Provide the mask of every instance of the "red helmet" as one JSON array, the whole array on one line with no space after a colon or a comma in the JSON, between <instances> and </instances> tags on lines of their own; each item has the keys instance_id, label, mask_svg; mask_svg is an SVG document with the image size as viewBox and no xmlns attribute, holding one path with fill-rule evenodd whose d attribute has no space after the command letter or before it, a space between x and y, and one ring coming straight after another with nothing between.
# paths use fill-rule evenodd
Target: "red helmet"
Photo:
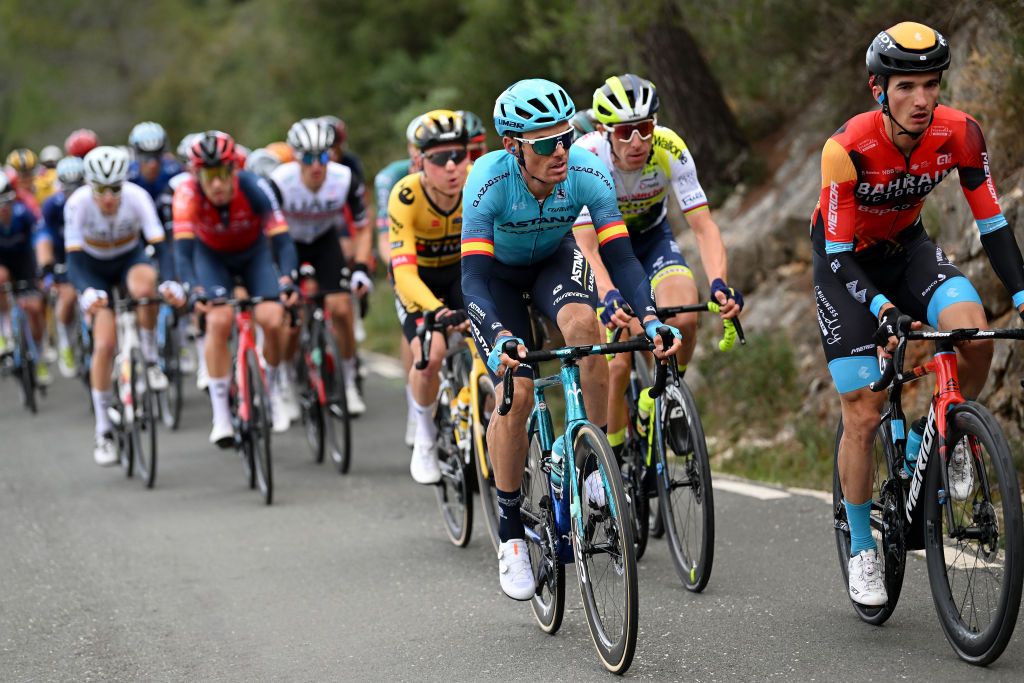
<instances>
[{"instance_id":1,"label":"red helmet","mask_svg":"<svg viewBox=\"0 0 1024 683\"><path fill-rule=\"evenodd\" d=\"M232 164L236 162L236 146L232 136L222 131L211 130L198 135L189 149L189 163L194 169Z\"/></svg>"},{"instance_id":2,"label":"red helmet","mask_svg":"<svg viewBox=\"0 0 1024 683\"><path fill-rule=\"evenodd\" d=\"M93 131L89 129L82 128L74 131L68 136L64 143L65 153L71 156L83 157L89 152L100 144L97 134Z\"/></svg>"}]
</instances>

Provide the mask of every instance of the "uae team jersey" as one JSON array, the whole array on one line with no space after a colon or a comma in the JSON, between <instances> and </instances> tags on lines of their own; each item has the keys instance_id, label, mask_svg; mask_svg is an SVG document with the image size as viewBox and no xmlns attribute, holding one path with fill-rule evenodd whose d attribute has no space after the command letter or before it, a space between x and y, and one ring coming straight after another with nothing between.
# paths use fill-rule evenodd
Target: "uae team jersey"
<instances>
[{"instance_id":1,"label":"uae team jersey","mask_svg":"<svg viewBox=\"0 0 1024 683\"><path fill-rule=\"evenodd\" d=\"M292 239L298 243L310 244L329 231L339 231L348 226L344 208L348 207L355 225L360 227L366 224L366 212L361 191L350 167L334 162L329 162L326 169L326 176L323 184L315 193L306 187L301 180L301 169L298 162L289 162L275 169L271 177L281 194L283 211Z\"/></svg>"},{"instance_id":2,"label":"uae team jersey","mask_svg":"<svg viewBox=\"0 0 1024 683\"><path fill-rule=\"evenodd\" d=\"M122 185L120 201L116 214L107 217L102 214L88 185L78 188L67 200L64 206L64 238L66 251L82 251L96 259L109 260L134 250L142 238L151 243L156 243L164 240L165 234L152 200L145 190L129 181Z\"/></svg>"},{"instance_id":3,"label":"uae team jersey","mask_svg":"<svg viewBox=\"0 0 1024 683\"><path fill-rule=\"evenodd\" d=\"M240 171L233 177L234 189L230 203L224 207L215 207L203 194L196 179L192 176L186 179L175 189L173 201L173 230L175 239L198 239L205 246L215 251L240 252L253 245L264 233L269 237L288 231L288 225L267 182L250 172Z\"/></svg>"}]
</instances>

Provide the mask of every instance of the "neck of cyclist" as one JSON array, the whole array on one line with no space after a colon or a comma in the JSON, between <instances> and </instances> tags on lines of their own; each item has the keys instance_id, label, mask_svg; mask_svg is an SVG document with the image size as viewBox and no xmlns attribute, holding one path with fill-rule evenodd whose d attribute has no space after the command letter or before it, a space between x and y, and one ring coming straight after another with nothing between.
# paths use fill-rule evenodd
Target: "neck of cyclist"
<instances>
[{"instance_id":1,"label":"neck of cyclist","mask_svg":"<svg viewBox=\"0 0 1024 683\"><path fill-rule=\"evenodd\" d=\"M560 155L568 155L566 151L560 145L550 157L533 156L532 163L527 162L524 151L520 150L517 156L521 175L529 191L539 202L543 202L553 191L556 185L564 180L565 176L551 180L546 180L534 175L532 171L536 171L543 174L547 166L547 160ZM534 165L538 167L534 169L529 168Z\"/></svg>"},{"instance_id":2,"label":"neck of cyclist","mask_svg":"<svg viewBox=\"0 0 1024 683\"><path fill-rule=\"evenodd\" d=\"M428 174L424 172L422 175L422 184L426 192L430 199L436 206L445 211L450 211L461 202L461 190L453 194L448 193L435 186L430 180Z\"/></svg>"}]
</instances>

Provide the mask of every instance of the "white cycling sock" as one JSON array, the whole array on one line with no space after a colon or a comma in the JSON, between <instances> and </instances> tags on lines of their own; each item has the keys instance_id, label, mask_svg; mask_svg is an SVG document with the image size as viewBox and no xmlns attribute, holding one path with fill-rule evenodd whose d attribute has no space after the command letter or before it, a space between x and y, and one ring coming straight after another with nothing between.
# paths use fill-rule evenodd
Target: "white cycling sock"
<instances>
[{"instance_id":1,"label":"white cycling sock","mask_svg":"<svg viewBox=\"0 0 1024 683\"><path fill-rule=\"evenodd\" d=\"M70 346L70 331L69 326L62 324L58 321L56 325L55 324L57 334L58 346L60 350L64 350Z\"/></svg>"},{"instance_id":2,"label":"white cycling sock","mask_svg":"<svg viewBox=\"0 0 1024 683\"><path fill-rule=\"evenodd\" d=\"M346 388L352 387L356 386L356 377L357 367L354 355L352 358L346 359L342 358L342 366L345 377Z\"/></svg>"},{"instance_id":3,"label":"white cycling sock","mask_svg":"<svg viewBox=\"0 0 1024 683\"><path fill-rule=\"evenodd\" d=\"M9 312L0 312L0 334L8 338L13 337L11 320L11 316Z\"/></svg>"},{"instance_id":4,"label":"white cycling sock","mask_svg":"<svg viewBox=\"0 0 1024 683\"><path fill-rule=\"evenodd\" d=\"M416 442L433 442L437 435L436 426L433 419L436 402L424 406L413 401L417 421L416 436Z\"/></svg>"},{"instance_id":5,"label":"white cycling sock","mask_svg":"<svg viewBox=\"0 0 1024 683\"><path fill-rule=\"evenodd\" d=\"M95 415L95 432L98 437L111 432L113 428L108 411L108 407L112 404L113 390L101 391L92 388L91 393Z\"/></svg>"},{"instance_id":6,"label":"white cycling sock","mask_svg":"<svg viewBox=\"0 0 1024 683\"><path fill-rule=\"evenodd\" d=\"M205 335L201 336L196 336L195 340L195 344L197 351L197 356L199 368L201 373L205 373L207 369L205 353Z\"/></svg>"},{"instance_id":7,"label":"white cycling sock","mask_svg":"<svg viewBox=\"0 0 1024 683\"><path fill-rule=\"evenodd\" d=\"M229 396L230 376L225 377L209 379L209 391L213 416L213 424L220 424L225 422L230 423L231 419L230 409L228 400Z\"/></svg>"},{"instance_id":8,"label":"white cycling sock","mask_svg":"<svg viewBox=\"0 0 1024 683\"><path fill-rule=\"evenodd\" d=\"M278 392L281 386L280 375L281 370L279 365L272 365L268 362L266 365L266 376L268 385L269 393L274 394Z\"/></svg>"},{"instance_id":9,"label":"white cycling sock","mask_svg":"<svg viewBox=\"0 0 1024 683\"><path fill-rule=\"evenodd\" d=\"M415 407L415 402L412 391L411 386L407 383L405 387L405 391L407 402L407 421L411 421L415 419L416 412Z\"/></svg>"},{"instance_id":10,"label":"white cycling sock","mask_svg":"<svg viewBox=\"0 0 1024 683\"><path fill-rule=\"evenodd\" d=\"M140 330L140 339L142 354L145 360L150 363L157 362L159 359L155 330L148 330L142 327Z\"/></svg>"}]
</instances>

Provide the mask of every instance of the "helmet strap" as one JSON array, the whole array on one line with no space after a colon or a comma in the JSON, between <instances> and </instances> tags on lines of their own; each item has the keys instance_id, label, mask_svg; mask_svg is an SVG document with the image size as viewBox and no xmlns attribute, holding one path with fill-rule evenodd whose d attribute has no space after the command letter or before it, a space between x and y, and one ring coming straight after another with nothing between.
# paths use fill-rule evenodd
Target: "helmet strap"
<instances>
[{"instance_id":1,"label":"helmet strap","mask_svg":"<svg viewBox=\"0 0 1024 683\"><path fill-rule=\"evenodd\" d=\"M888 82L888 77L884 77L878 76L875 83L881 86L883 90L882 109L883 114L896 126L901 130L896 135L896 137L905 135L915 140L921 137L928 127L917 133L912 132L905 128L893 115L889 107L889 102L887 94ZM931 120L929 120L929 127L931 124Z\"/></svg>"}]
</instances>

